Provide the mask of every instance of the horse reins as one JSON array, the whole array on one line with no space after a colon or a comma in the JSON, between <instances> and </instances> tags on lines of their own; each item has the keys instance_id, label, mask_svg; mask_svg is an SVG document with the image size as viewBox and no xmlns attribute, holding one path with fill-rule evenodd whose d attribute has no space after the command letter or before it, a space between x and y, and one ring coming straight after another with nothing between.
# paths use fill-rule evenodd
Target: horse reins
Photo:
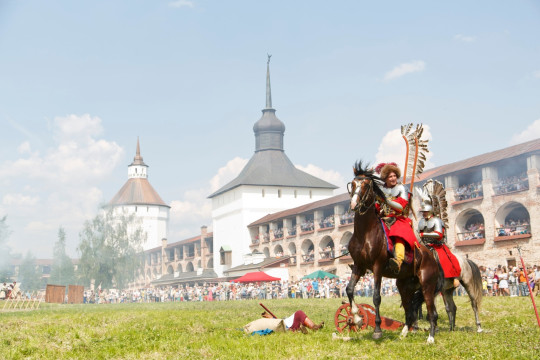
<instances>
[{"instance_id":1,"label":"horse reins","mask_svg":"<svg viewBox=\"0 0 540 360\"><path fill-rule=\"evenodd\" d=\"M366 179L370 180L368 181L369 187L363 194L361 198L358 193L362 186L357 186L354 192L351 192L350 188L351 182L348 183L347 186L348 191L351 196L351 199L355 195L359 197L358 203L353 210L360 215L364 215L370 208L374 206L375 202L375 196L373 196L371 204L367 205L365 203L373 190L373 180L368 177L356 177L353 181L359 180L363 181ZM364 210L361 209L364 208Z\"/></svg>"}]
</instances>

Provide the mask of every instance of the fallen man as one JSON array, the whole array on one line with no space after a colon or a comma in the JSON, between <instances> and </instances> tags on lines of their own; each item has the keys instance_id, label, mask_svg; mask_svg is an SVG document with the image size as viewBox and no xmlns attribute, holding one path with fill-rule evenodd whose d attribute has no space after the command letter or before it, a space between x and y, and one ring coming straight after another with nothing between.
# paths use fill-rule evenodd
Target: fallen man
<instances>
[{"instance_id":1,"label":"fallen man","mask_svg":"<svg viewBox=\"0 0 540 360\"><path fill-rule=\"evenodd\" d=\"M299 310L283 320L283 322L286 328L286 330L295 331L301 330L303 333L307 333L307 328L316 331L324 327L324 321L317 325L310 319L307 316L302 310ZM262 313L262 317L267 318L274 318L266 311Z\"/></svg>"}]
</instances>

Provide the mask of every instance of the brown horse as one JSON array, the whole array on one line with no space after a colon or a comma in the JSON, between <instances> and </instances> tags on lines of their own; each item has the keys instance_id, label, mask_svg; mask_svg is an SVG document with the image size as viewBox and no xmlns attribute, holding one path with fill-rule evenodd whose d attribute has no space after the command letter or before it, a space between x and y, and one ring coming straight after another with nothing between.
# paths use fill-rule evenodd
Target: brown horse
<instances>
[{"instance_id":1,"label":"brown horse","mask_svg":"<svg viewBox=\"0 0 540 360\"><path fill-rule=\"evenodd\" d=\"M358 308L354 302L354 289L360 277L364 275L368 269L373 272L374 280L374 288L373 301L376 313L375 328L372 338L379 339L382 335L379 308L381 301L381 281L383 276L389 278L396 278L396 284L400 294L405 314L406 321L401 336L405 337L416 321L416 316L414 312L418 305L418 301L425 301L430 321L430 334L428 338L428 343L434 343L434 335L438 317L434 302L435 296L441 289L443 280L442 275L436 260L429 250L423 244L414 249L414 261L410 264L404 262L398 274L393 273L388 266L388 261L391 257L387 250L386 236L379 217L374 206L377 198L385 200L385 195L381 189L383 182L371 169L362 168L362 162L356 162L354 169L355 177L348 187L351 198L351 210L355 212L354 225L354 232L348 246L350 254L354 261L352 268L352 274L346 290L354 317L355 323L359 323Z\"/></svg>"}]
</instances>

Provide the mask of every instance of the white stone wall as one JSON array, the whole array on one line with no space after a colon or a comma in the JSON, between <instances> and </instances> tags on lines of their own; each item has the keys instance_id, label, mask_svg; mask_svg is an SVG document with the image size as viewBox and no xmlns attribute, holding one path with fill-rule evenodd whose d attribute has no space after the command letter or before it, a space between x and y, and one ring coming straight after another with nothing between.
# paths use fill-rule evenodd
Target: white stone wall
<instances>
[{"instance_id":1,"label":"white stone wall","mask_svg":"<svg viewBox=\"0 0 540 360\"><path fill-rule=\"evenodd\" d=\"M334 194L332 189L315 189L262 186L241 186L212 198L213 208L212 214L214 239L214 268L219 277L227 267L220 265L220 248L225 245L232 247L232 267L243 264L243 255L250 252L251 237L247 226L254 221L268 214L300 206L312 202L328 198ZM279 189L282 193L279 198Z\"/></svg>"}]
</instances>

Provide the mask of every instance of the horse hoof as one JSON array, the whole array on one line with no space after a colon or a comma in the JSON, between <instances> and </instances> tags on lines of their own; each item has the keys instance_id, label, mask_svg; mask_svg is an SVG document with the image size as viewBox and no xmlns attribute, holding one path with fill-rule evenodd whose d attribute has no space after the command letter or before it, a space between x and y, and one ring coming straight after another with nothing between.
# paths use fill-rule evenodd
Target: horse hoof
<instances>
[{"instance_id":1,"label":"horse hoof","mask_svg":"<svg viewBox=\"0 0 540 360\"><path fill-rule=\"evenodd\" d=\"M483 329L482 328L478 328L477 331L477 333L482 333L483 331Z\"/></svg>"},{"instance_id":2,"label":"horse hoof","mask_svg":"<svg viewBox=\"0 0 540 360\"><path fill-rule=\"evenodd\" d=\"M374 332L372 337L373 337L374 340L379 340L382 336L382 332Z\"/></svg>"},{"instance_id":3,"label":"horse hoof","mask_svg":"<svg viewBox=\"0 0 540 360\"><path fill-rule=\"evenodd\" d=\"M430 335L427 340L427 343L430 344L434 344L434 337L433 337Z\"/></svg>"}]
</instances>

